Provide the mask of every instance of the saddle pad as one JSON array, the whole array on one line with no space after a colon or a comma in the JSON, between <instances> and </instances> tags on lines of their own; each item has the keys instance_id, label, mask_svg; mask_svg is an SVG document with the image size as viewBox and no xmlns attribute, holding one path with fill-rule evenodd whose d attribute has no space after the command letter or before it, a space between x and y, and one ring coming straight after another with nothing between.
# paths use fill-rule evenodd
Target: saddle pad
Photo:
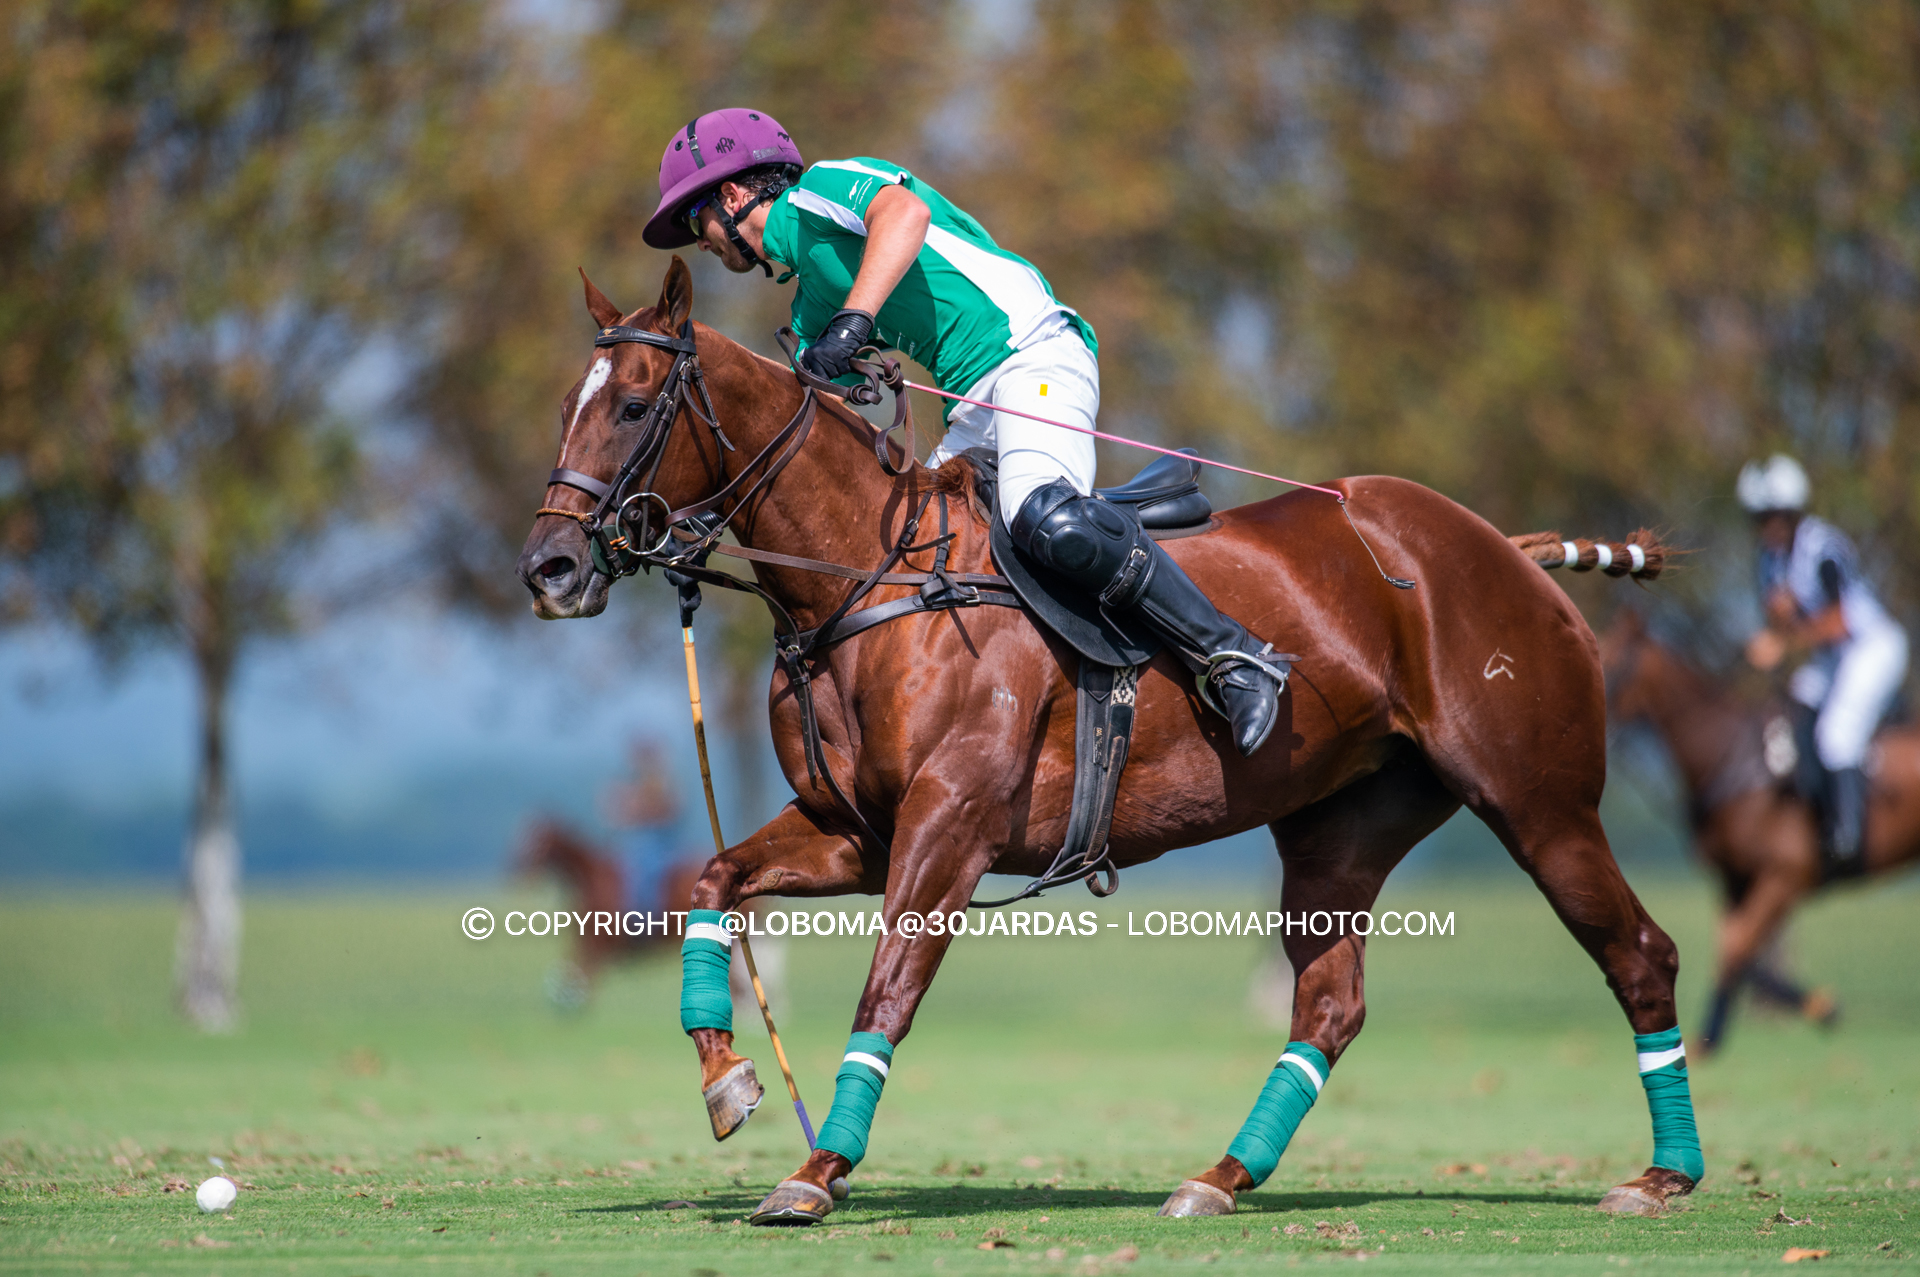
<instances>
[{"instance_id":1,"label":"saddle pad","mask_svg":"<svg viewBox=\"0 0 1920 1277\"><path fill-rule=\"evenodd\" d=\"M994 562L1032 614L1086 658L1103 665L1118 667L1143 664L1161 649L1160 641L1142 629L1138 633L1114 623L1103 611L1095 598L1037 564L1017 549L998 507L997 458L982 449L971 449L963 454L973 465L982 502L990 512L991 548Z\"/></svg>"}]
</instances>

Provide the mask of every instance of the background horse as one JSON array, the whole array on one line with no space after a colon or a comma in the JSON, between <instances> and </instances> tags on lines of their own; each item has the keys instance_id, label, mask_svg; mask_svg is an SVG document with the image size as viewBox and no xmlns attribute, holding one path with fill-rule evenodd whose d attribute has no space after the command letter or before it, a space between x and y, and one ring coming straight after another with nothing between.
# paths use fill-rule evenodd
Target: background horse
<instances>
[{"instance_id":1,"label":"background horse","mask_svg":"<svg viewBox=\"0 0 1920 1277\"><path fill-rule=\"evenodd\" d=\"M1603 974L1633 1031L1655 1126L1654 1166L1603 1198L1605 1209L1650 1212L1691 1189L1702 1172L1672 997L1679 956L1620 875L1597 813L1606 771L1606 712L1596 642L1579 612L1540 567L1563 558L1559 538L1529 538L1526 551L1457 503L1408 481L1368 476L1340 481L1355 527L1329 496L1298 491L1220 513L1214 530L1166 546L1223 610L1299 661L1269 744L1242 759L1185 668L1163 653L1139 670L1134 743L1111 824L1110 853L1120 867L1266 824L1284 863L1283 909L1294 914L1368 910L1395 864L1464 804L1490 826ZM755 1211L754 1222L815 1221L832 1209L826 1186L860 1161L878 1094L952 937L900 924L964 911L984 873L1039 875L1063 843L1074 775L1075 652L1014 608L985 607L911 615L826 647L800 671L777 665L769 702L774 744L796 798L768 824L711 861L693 891L706 920L757 895L883 894L887 932L878 939L833 1103L813 1155ZM906 526L935 497L955 507L946 565L952 572L993 573L987 518L964 458L931 472L900 451L897 480L875 465L876 429L835 399L823 398L802 442L776 455L811 406L792 372L691 321L692 278L676 258L656 306L627 316L587 283L587 305L605 340L563 405L560 458L518 566L542 618L588 617L604 609L612 579L594 564L592 489L647 476L639 506L683 510L725 490L747 495L719 506L740 546L866 569L932 529ZM1162 1213L1223 1214L1273 1170L1293 1130L1364 1022L1362 936L1288 934L1295 985L1291 1040L1229 1154L1176 1189ZM709 994L709 965L726 952L724 931L687 939L681 1023L694 1039L717 1138L760 1089ZM767 599L802 629L822 624L849 596L845 579L764 558L752 570ZM1573 543L1579 565L1658 571L1664 550L1639 535L1636 545ZM653 410L672 377L685 388L686 350L696 350L712 404L666 394L664 428ZM803 749L802 675L809 681L829 776L813 774ZM1355 533L1369 539L1386 571L1418 579L1417 589L1392 589ZM874 607L912 592L884 585L867 598ZM931 571L935 550L926 547L903 565Z\"/></svg>"},{"instance_id":2,"label":"background horse","mask_svg":"<svg viewBox=\"0 0 1920 1277\"><path fill-rule=\"evenodd\" d=\"M706 861L697 855L678 859L664 870L656 899L637 903L628 887L626 871L616 858L557 819L545 818L533 822L515 859L513 873L522 878L554 877L562 885L569 911L584 914L638 910L655 913L687 910ZM635 936L598 934L574 932L570 959L549 978L548 993L555 1003L572 1010L588 1002L604 968L613 962L665 954L679 948L679 936L666 932ZM776 1009L784 999L785 944L779 937L769 937L754 947L764 991ZM739 1013L757 1017L757 1003L741 961L729 967L730 991Z\"/></svg>"},{"instance_id":3,"label":"background horse","mask_svg":"<svg viewBox=\"0 0 1920 1277\"><path fill-rule=\"evenodd\" d=\"M1624 608L1600 641L1612 716L1620 723L1645 722L1664 740L1686 786L1693 845L1721 879L1725 905L1719 927L1715 988L1700 1046L1710 1052L1723 1042L1731 1008L1744 981L1770 1001L1789 1003L1815 1021L1829 1021L1836 1010L1830 996L1804 991L1766 960L1792 912L1820 887L1820 822L1792 782L1791 731L1782 718L1756 711L1650 635L1637 611ZM1882 727L1869 758L1871 789L1866 833L1865 876L1882 876L1920 859L1920 728Z\"/></svg>"}]
</instances>

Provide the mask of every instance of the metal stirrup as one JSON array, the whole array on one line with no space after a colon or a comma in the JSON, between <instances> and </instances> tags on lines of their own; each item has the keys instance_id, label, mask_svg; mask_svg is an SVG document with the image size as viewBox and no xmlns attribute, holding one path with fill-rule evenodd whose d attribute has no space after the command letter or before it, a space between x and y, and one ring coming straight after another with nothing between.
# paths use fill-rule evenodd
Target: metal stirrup
<instances>
[{"instance_id":1,"label":"metal stirrup","mask_svg":"<svg viewBox=\"0 0 1920 1277\"><path fill-rule=\"evenodd\" d=\"M1294 659L1290 654L1276 654L1270 641L1256 655L1230 649L1214 653L1206 658L1207 668L1196 681L1199 693L1204 703L1221 717L1231 717L1213 698L1209 686L1218 675L1236 666L1247 666L1273 679L1277 684L1276 695L1284 694L1290 673L1290 665L1286 668L1277 668L1266 659L1270 657L1289 662Z\"/></svg>"}]
</instances>

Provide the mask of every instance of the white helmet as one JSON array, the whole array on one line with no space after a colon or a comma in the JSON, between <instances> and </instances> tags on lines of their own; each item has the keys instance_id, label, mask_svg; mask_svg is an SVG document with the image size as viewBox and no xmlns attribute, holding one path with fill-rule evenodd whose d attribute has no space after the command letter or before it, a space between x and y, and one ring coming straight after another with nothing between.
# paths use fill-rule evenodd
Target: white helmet
<instances>
[{"instance_id":1,"label":"white helmet","mask_svg":"<svg viewBox=\"0 0 1920 1277\"><path fill-rule=\"evenodd\" d=\"M1776 454L1764 462L1751 462L1742 469L1737 480L1737 495L1743 507L1753 514L1787 510L1798 511L1804 508L1811 488L1806 472L1794 458L1785 454Z\"/></svg>"}]
</instances>

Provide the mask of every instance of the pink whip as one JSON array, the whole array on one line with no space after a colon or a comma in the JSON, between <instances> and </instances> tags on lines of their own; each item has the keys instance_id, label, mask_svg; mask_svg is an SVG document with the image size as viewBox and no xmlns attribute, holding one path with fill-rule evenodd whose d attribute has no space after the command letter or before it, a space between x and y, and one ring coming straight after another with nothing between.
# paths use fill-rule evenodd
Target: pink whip
<instances>
[{"instance_id":1,"label":"pink whip","mask_svg":"<svg viewBox=\"0 0 1920 1277\"><path fill-rule=\"evenodd\" d=\"M1220 462L1085 427L1073 425L905 380L906 387L998 412L1004 412L1041 423L1129 446L1172 456L1254 477L1327 494L1336 500L1354 533L1368 553L1381 577L1395 588L1412 589L1415 585L1414 580L1392 576L1385 572L1372 548L1353 520L1345 495L1338 490Z\"/></svg>"},{"instance_id":2,"label":"pink whip","mask_svg":"<svg viewBox=\"0 0 1920 1277\"><path fill-rule=\"evenodd\" d=\"M1179 456L1190 461L1329 495L1345 506L1346 496L1334 489L1245 468L1142 442L1090 428L1077 426L920 384L906 380L907 387L945 398L1000 412L1018 416L1044 424L1092 436L1101 439L1170 456Z\"/></svg>"}]
</instances>

